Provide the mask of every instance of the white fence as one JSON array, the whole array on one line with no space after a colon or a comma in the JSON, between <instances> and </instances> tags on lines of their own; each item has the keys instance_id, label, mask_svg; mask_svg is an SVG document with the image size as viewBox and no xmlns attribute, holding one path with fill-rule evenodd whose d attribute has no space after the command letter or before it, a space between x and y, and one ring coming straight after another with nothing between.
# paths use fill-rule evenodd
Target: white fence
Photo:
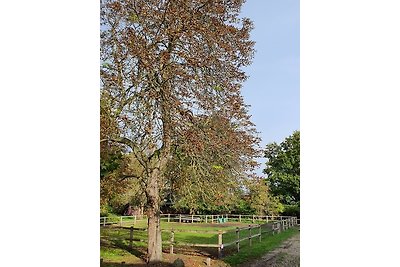
<instances>
[{"instance_id":1,"label":"white fence","mask_svg":"<svg viewBox=\"0 0 400 267\"><path fill-rule=\"evenodd\" d=\"M287 220L288 219L293 220L294 217L290 216L271 216L249 215L226 214L218 215L201 215L179 214L160 214L160 220L166 222L193 223L223 223L230 222L253 223L266 223L270 222ZM119 224L121 227L125 224L135 224L139 220L147 220L147 215L134 215L132 216L106 217L100 217L100 225L103 226L115 224Z\"/></svg>"}]
</instances>

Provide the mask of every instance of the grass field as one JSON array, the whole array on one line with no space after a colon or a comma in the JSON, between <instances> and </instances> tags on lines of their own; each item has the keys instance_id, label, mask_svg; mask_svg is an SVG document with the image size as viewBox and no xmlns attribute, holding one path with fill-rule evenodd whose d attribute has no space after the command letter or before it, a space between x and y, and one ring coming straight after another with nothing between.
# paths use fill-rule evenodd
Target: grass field
<instances>
[{"instance_id":1,"label":"grass field","mask_svg":"<svg viewBox=\"0 0 400 267\"><path fill-rule=\"evenodd\" d=\"M174 249L174 253L181 257L183 254L192 259L196 257L210 257L217 261L218 249L214 247L213 248L197 247L188 247L183 245L184 243L211 244L218 244L218 231L223 231L223 243L226 244L235 241L237 237L236 230L237 227L247 227L249 224L230 222L222 224L188 223L175 223L161 222L163 246L163 252L169 253L171 232L169 230L174 229L175 244ZM137 220L134 226L133 237L133 249L129 248L129 239L130 235L129 224L123 223L124 227L119 227L118 225L102 227L100 229L101 242L100 257L106 262L111 264L106 266L113 266L110 262L120 262L124 261L129 266L138 266L144 262L147 246L147 220ZM223 253L223 261L229 265L234 266L258 257L275 248L284 240L288 238L294 233L298 232L298 228L292 228L278 235L271 236L270 225L266 225L262 230L262 241L260 242L258 237L252 239L252 247L247 239L240 242L240 251L238 254L236 244L224 248ZM244 230L240 232L240 238L246 237L250 234L248 230ZM257 234L259 229L252 229L252 235Z\"/></svg>"},{"instance_id":2,"label":"grass field","mask_svg":"<svg viewBox=\"0 0 400 267\"><path fill-rule=\"evenodd\" d=\"M263 238L261 242L253 242L253 246L246 246L242 247L239 253L229 255L222 260L227 263L231 266L235 266L239 265L246 266L246 262L252 261L261 257L268 252L273 250L279 246L282 242L299 233L299 227L294 227L289 229L288 229L279 234L273 235L267 235Z\"/></svg>"}]
</instances>

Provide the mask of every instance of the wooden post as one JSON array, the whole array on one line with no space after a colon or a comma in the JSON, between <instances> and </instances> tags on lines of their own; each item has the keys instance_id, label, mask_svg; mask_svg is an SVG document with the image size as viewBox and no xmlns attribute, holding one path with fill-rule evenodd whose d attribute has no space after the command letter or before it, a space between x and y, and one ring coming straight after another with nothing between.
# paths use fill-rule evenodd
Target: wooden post
<instances>
[{"instance_id":1,"label":"wooden post","mask_svg":"<svg viewBox=\"0 0 400 267\"><path fill-rule=\"evenodd\" d=\"M268 216L266 216L266 223L268 223Z\"/></svg>"},{"instance_id":2,"label":"wooden post","mask_svg":"<svg viewBox=\"0 0 400 267\"><path fill-rule=\"evenodd\" d=\"M207 223L207 215L205 215L205 223Z\"/></svg>"},{"instance_id":3,"label":"wooden post","mask_svg":"<svg viewBox=\"0 0 400 267\"><path fill-rule=\"evenodd\" d=\"M106 217L104 217L103 220L103 226L107 225L106 224Z\"/></svg>"},{"instance_id":4,"label":"wooden post","mask_svg":"<svg viewBox=\"0 0 400 267\"><path fill-rule=\"evenodd\" d=\"M211 259L209 258L206 259L206 264L207 266L211 266Z\"/></svg>"},{"instance_id":5,"label":"wooden post","mask_svg":"<svg viewBox=\"0 0 400 267\"><path fill-rule=\"evenodd\" d=\"M181 223L181 214L179 214L179 223Z\"/></svg>"},{"instance_id":6,"label":"wooden post","mask_svg":"<svg viewBox=\"0 0 400 267\"><path fill-rule=\"evenodd\" d=\"M212 223L211 221L212 224L214 222L213 215L211 215L211 219Z\"/></svg>"},{"instance_id":7,"label":"wooden post","mask_svg":"<svg viewBox=\"0 0 400 267\"><path fill-rule=\"evenodd\" d=\"M250 247L252 244L251 231L251 225L249 225L249 243Z\"/></svg>"},{"instance_id":8,"label":"wooden post","mask_svg":"<svg viewBox=\"0 0 400 267\"><path fill-rule=\"evenodd\" d=\"M261 236L262 232L261 225L259 225L259 240L261 243Z\"/></svg>"},{"instance_id":9,"label":"wooden post","mask_svg":"<svg viewBox=\"0 0 400 267\"><path fill-rule=\"evenodd\" d=\"M192 213L192 224L194 221L194 215Z\"/></svg>"},{"instance_id":10,"label":"wooden post","mask_svg":"<svg viewBox=\"0 0 400 267\"><path fill-rule=\"evenodd\" d=\"M241 215L239 215L239 222L241 222Z\"/></svg>"},{"instance_id":11,"label":"wooden post","mask_svg":"<svg viewBox=\"0 0 400 267\"><path fill-rule=\"evenodd\" d=\"M239 227L236 228L237 242L237 252L241 251L240 250L240 240L239 242L240 238L240 232Z\"/></svg>"},{"instance_id":12,"label":"wooden post","mask_svg":"<svg viewBox=\"0 0 400 267\"><path fill-rule=\"evenodd\" d=\"M222 242L222 235L221 231L219 231L218 236L218 258L222 258L223 243Z\"/></svg>"},{"instance_id":13,"label":"wooden post","mask_svg":"<svg viewBox=\"0 0 400 267\"><path fill-rule=\"evenodd\" d=\"M136 224L136 215L134 215L134 224Z\"/></svg>"},{"instance_id":14,"label":"wooden post","mask_svg":"<svg viewBox=\"0 0 400 267\"><path fill-rule=\"evenodd\" d=\"M168 214L168 224L170 221L170 214Z\"/></svg>"},{"instance_id":15,"label":"wooden post","mask_svg":"<svg viewBox=\"0 0 400 267\"><path fill-rule=\"evenodd\" d=\"M172 228L171 232L170 245L170 254L173 254L173 250L174 238L174 231Z\"/></svg>"},{"instance_id":16,"label":"wooden post","mask_svg":"<svg viewBox=\"0 0 400 267\"><path fill-rule=\"evenodd\" d=\"M255 221L255 215L253 215L252 222L254 225Z\"/></svg>"},{"instance_id":17,"label":"wooden post","mask_svg":"<svg viewBox=\"0 0 400 267\"><path fill-rule=\"evenodd\" d=\"M131 251L133 248L133 226L131 226L130 229L130 246L129 244Z\"/></svg>"}]
</instances>

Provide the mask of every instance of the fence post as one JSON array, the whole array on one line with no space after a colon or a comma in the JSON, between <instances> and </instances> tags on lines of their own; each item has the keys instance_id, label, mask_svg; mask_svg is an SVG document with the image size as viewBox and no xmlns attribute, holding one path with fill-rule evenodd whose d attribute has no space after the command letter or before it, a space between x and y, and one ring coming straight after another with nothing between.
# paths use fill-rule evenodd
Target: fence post
<instances>
[{"instance_id":1,"label":"fence post","mask_svg":"<svg viewBox=\"0 0 400 267\"><path fill-rule=\"evenodd\" d=\"M192 224L194 221L194 215L192 213Z\"/></svg>"},{"instance_id":2,"label":"fence post","mask_svg":"<svg viewBox=\"0 0 400 267\"><path fill-rule=\"evenodd\" d=\"M268 214L266 217L266 223L268 223Z\"/></svg>"},{"instance_id":3,"label":"fence post","mask_svg":"<svg viewBox=\"0 0 400 267\"><path fill-rule=\"evenodd\" d=\"M252 244L251 231L251 225L249 225L249 243L250 247Z\"/></svg>"},{"instance_id":4,"label":"fence post","mask_svg":"<svg viewBox=\"0 0 400 267\"><path fill-rule=\"evenodd\" d=\"M214 221L213 215L211 215L211 220L212 222L211 223L215 222Z\"/></svg>"},{"instance_id":5,"label":"fence post","mask_svg":"<svg viewBox=\"0 0 400 267\"><path fill-rule=\"evenodd\" d=\"M241 222L241 215L239 215L239 222Z\"/></svg>"},{"instance_id":6,"label":"fence post","mask_svg":"<svg viewBox=\"0 0 400 267\"><path fill-rule=\"evenodd\" d=\"M239 252L240 248L240 240L239 242L240 238L240 232L239 227L236 228L237 242L237 252Z\"/></svg>"},{"instance_id":7,"label":"fence post","mask_svg":"<svg viewBox=\"0 0 400 267\"><path fill-rule=\"evenodd\" d=\"M207 223L207 215L205 215L205 223Z\"/></svg>"},{"instance_id":8,"label":"fence post","mask_svg":"<svg viewBox=\"0 0 400 267\"><path fill-rule=\"evenodd\" d=\"M129 246L132 251L133 247L133 226L131 226L130 229L130 244L129 242L130 245Z\"/></svg>"},{"instance_id":9,"label":"fence post","mask_svg":"<svg viewBox=\"0 0 400 267\"><path fill-rule=\"evenodd\" d=\"M255 221L255 215L253 215L252 221L253 225Z\"/></svg>"},{"instance_id":10,"label":"fence post","mask_svg":"<svg viewBox=\"0 0 400 267\"><path fill-rule=\"evenodd\" d=\"M174 231L175 230L171 229L171 233L170 244L170 254L173 254L173 250L174 238Z\"/></svg>"},{"instance_id":11,"label":"fence post","mask_svg":"<svg viewBox=\"0 0 400 267\"><path fill-rule=\"evenodd\" d=\"M170 214L168 214L168 224L170 221Z\"/></svg>"},{"instance_id":12,"label":"fence post","mask_svg":"<svg viewBox=\"0 0 400 267\"><path fill-rule=\"evenodd\" d=\"M136 224L136 215L134 215L134 224Z\"/></svg>"},{"instance_id":13,"label":"fence post","mask_svg":"<svg viewBox=\"0 0 400 267\"><path fill-rule=\"evenodd\" d=\"M222 258L223 243L222 242L222 235L221 231L219 231L218 236L218 258Z\"/></svg>"},{"instance_id":14,"label":"fence post","mask_svg":"<svg viewBox=\"0 0 400 267\"><path fill-rule=\"evenodd\" d=\"M179 223L181 223L181 214L179 214Z\"/></svg>"},{"instance_id":15,"label":"fence post","mask_svg":"<svg viewBox=\"0 0 400 267\"><path fill-rule=\"evenodd\" d=\"M103 226L107 225L106 224L106 217L104 217L103 220Z\"/></svg>"},{"instance_id":16,"label":"fence post","mask_svg":"<svg viewBox=\"0 0 400 267\"><path fill-rule=\"evenodd\" d=\"M262 232L261 225L259 225L259 240L261 243L261 236Z\"/></svg>"}]
</instances>

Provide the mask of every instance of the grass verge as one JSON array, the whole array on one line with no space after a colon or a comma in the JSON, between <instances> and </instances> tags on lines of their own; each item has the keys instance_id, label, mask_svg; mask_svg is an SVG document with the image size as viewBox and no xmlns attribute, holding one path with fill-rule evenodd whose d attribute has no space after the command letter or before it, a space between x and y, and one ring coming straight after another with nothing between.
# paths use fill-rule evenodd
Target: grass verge
<instances>
[{"instance_id":1,"label":"grass verge","mask_svg":"<svg viewBox=\"0 0 400 267\"><path fill-rule=\"evenodd\" d=\"M237 266L254 260L260 258L268 252L273 250L279 246L283 242L293 236L299 233L299 227L293 227L279 234L274 235L270 235L263 237L261 242L256 242L258 241L253 242L252 246L247 246L242 248L239 253L234 254L229 256L227 256L222 260L232 266Z\"/></svg>"}]
</instances>

